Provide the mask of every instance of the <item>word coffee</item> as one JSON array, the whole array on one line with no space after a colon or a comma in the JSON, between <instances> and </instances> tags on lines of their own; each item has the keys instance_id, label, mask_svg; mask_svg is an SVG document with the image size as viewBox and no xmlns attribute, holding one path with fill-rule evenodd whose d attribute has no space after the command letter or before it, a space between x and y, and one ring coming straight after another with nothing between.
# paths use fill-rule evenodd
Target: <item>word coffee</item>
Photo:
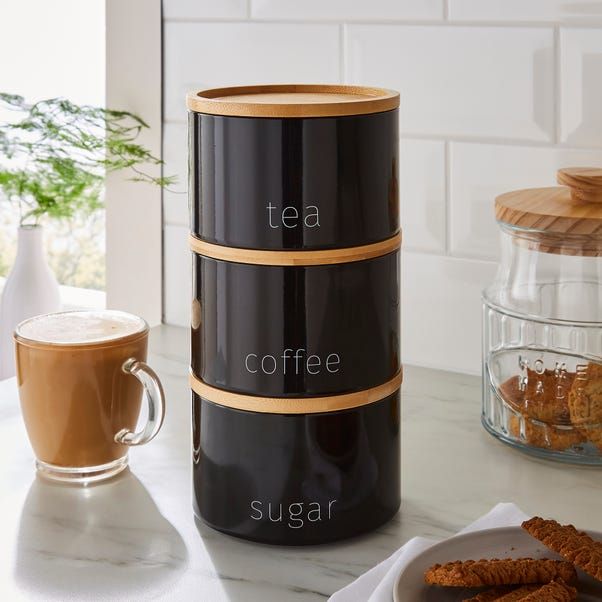
<instances>
[{"instance_id":1,"label":"word coffee","mask_svg":"<svg viewBox=\"0 0 602 602\"><path fill-rule=\"evenodd\" d=\"M268 354L261 356L255 353L251 353L247 354L244 361L246 370L250 373L254 374L260 372L270 375L280 371L283 374L295 374L297 375L305 373L312 375L317 375L325 370L332 374L337 373L340 369L341 359L338 353L331 353L322 359L321 355L313 354L307 354L306 350L301 348L294 350L287 347L280 356L276 356Z\"/></svg>"}]
</instances>

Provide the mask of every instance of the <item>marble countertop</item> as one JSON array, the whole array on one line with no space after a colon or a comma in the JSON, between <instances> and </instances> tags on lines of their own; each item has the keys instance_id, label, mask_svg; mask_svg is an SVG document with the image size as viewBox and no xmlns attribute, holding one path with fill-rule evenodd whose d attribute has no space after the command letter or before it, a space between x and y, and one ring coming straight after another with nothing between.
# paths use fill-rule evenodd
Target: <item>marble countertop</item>
<instances>
[{"instance_id":1,"label":"marble countertop","mask_svg":"<svg viewBox=\"0 0 602 602\"><path fill-rule=\"evenodd\" d=\"M254 544L228 537L194 521L191 505L190 440L190 398L187 386L188 331L163 325L152 331L150 363L163 379L169 405L164 427L152 444L131 451L131 470L108 483L86 488L55 485L34 476L33 458L21 419L14 379L0 383L0 592L2 600L188 600L268 602L323 600L383 559L416 534L436 538L447 536L481 515L499 501L514 501L526 512L553 516L591 529L602 530L602 470L541 462L509 449L486 434L480 424L480 378L406 366L402 402L402 507L397 517L373 533L339 543L317 547L285 548Z\"/></svg>"}]
</instances>

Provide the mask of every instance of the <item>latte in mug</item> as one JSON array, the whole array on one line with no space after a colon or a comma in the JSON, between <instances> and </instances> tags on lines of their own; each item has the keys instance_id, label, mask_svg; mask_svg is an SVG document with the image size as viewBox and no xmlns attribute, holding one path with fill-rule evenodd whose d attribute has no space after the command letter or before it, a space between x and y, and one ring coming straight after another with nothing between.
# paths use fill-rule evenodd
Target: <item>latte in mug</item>
<instances>
[{"instance_id":1,"label":"latte in mug","mask_svg":"<svg viewBox=\"0 0 602 602\"><path fill-rule=\"evenodd\" d=\"M129 446L142 444L151 440L161 427L164 415L164 394L158 377L146 363L149 327L143 319L121 311L99 310L95 311L71 311L38 316L22 322L15 331L17 379L23 417L36 458L37 468L43 475L53 479L80 482L108 478L127 467ZM148 401L148 420L141 432L134 432L138 420L143 393Z\"/></svg>"}]
</instances>

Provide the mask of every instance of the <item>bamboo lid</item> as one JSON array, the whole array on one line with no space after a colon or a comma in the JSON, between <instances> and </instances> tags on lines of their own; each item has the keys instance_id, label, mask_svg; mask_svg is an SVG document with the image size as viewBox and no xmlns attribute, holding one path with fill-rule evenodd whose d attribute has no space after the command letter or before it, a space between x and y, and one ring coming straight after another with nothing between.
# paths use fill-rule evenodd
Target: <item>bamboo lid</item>
<instances>
[{"instance_id":1,"label":"bamboo lid","mask_svg":"<svg viewBox=\"0 0 602 602\"><path fill-rule=\"evenodd\" d=\"M221 88L192 92L187 95L187 108L191 111L201 113L226 116L277 118L344 116L377 113L393 110L399 107L399 93L392 90L371 87L343 85L287 84L272 84Z\"/></svg>"},{"instance_id":2,"label":"bamboo lid","mask_svg":"<svg viewBox=\"0 0 602 602\"><path fill-rule=\"evenodd\" d=\"M562 168L557 173L557 181L565 186L545 188L517 190L500 195L495 199L495 212L497 221L533 233L532 240L538 240L546 245L545 251L577 255L602 255L602 168Z\"/></svg>"}]
</instances>

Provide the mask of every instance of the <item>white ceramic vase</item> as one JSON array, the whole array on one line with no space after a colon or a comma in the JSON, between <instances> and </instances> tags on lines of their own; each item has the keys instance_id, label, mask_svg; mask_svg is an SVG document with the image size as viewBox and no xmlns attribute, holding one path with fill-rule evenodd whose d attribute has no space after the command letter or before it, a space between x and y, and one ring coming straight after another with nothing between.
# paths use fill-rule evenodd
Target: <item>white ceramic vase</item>
<instances>
[{"instance_id":1,"label":"white ceramic vase","mask_svg":"<svg viewBox=\"0 0 602 602\"><path fill-rule=\"evenodd\" d=\"M61 307L59 285L47 263L43 247L43 229L39 226L21 226L18 231L18 248L14 264L5 283L0 302L0 380L15 375L14 346L12 337L16 326L22 321L35 315L59 311Z\"/></svg>"}]
</instances>

